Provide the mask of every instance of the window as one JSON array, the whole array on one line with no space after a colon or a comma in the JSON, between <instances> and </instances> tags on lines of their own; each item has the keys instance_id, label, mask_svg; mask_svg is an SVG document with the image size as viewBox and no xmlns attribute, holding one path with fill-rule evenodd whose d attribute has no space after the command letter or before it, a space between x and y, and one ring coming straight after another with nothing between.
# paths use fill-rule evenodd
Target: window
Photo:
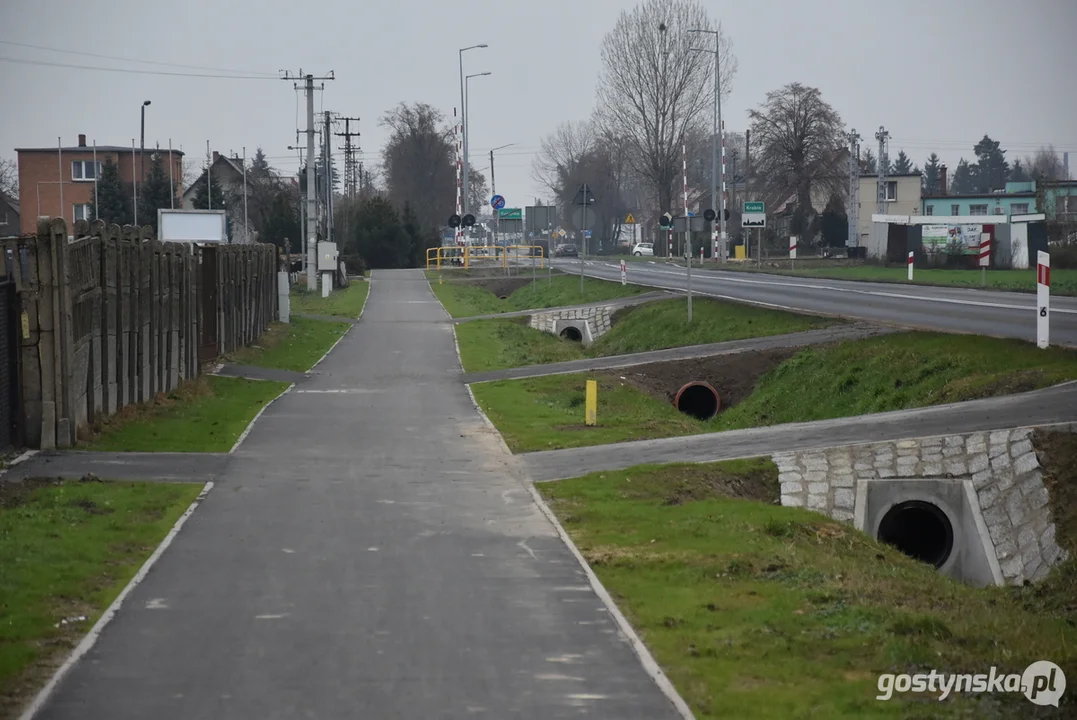
<instances>
[{"instance_id":1,"label":"window","mask_svg":"<svg viewBox=\"0 0 1077 720\"><path fill-rule=\"evenodd\" d=\"M925 215L929 216L933 216L934 214L934 206L932 205L928 205L925 209Z\"/></svg>"},{"instance_id":2,"label":"window","mask_svg":"<svg viewBox=\"0 0 1077 720\"><path fill-rule=\"evenodd\" d=\"M952 204L950 213L952 216L956 216L960 215L960 206L957 204Z\"/></svg>"},{"instance_id":3,"label":"window","mask_svg":"<svg viewBox=\"0 0 1077 720\"><path fill-rule=\"evenodd\" d=\"M881 198L888 202L892 202L896 200L897 181L887 181L885 188L885 198ZM881 196L883 192L882 188L876 188Z\"/></svg>"},{"instance_id":4,"label":"window","mask_svg":"<svg viewBox=\"0 0 1077 720\"><path fill-rule=\"evenodd\" d=\"M73 220L91 220L91 204L75 204L73 207Z\"/></svg>"},{"instance_id":5,"label":"window","mask_svg":"<svg viewBox=\"0 0 1077 720\"><path fill-rule=\"evenodd\" d=\"M77 160L72 162L72 179L78 181L92 181L100 177L101 163L90 160Z\"/></svg>"},{"instance_id":6,"label":"window","mask_svg":"<svg viewBox=\"0 0 1077 720\"><path fill-rule=\"evenodd\" d=\"M974 204L969 206L969 214L973 216L988 215L987 207L988 208L987 204Z\"/></svg>"},{"instance_id":7,"label":"window","mask_svg":"<svg viewBox=\"0 0 1077 720\"><path fill-rule=\"evenodd\" d=\"M1011 205L1010 212L1014 215L1020 215L1029 213L1029 203L1016 203Z\"/></svg>"}]
</instances>

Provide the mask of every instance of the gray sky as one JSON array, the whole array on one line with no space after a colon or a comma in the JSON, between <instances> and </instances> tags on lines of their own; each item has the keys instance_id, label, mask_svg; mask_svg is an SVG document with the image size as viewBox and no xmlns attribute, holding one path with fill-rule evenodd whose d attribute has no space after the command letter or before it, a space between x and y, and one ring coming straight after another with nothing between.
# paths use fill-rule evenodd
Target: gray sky
<instances>
[{"instance_id":1,"label":"gray sky","mask_svg":"<svg viewBox=\"0 0 1077 720\"><path fill-rule=\"evenodd\" d=\"M71 0L0 0L0 40L152 61L277 74L278 69L337 74L316 97L316 107L359 117L366 163L376 162L386 135L376 121L399 101L426 101L450 115L459 102L458 48L484 42L491 47L465 52L465 73L493 72L470 82L472 165L488 173L488 149L511 142L517 145L497 153L497 189L518 207L544 194L531 176L530 163L542 137L561 121L587 118L593 108L602 39L633 0L457 1L434 0L285 2L281 0L189 0L181 4L130 0L78 3ZM847 123L870 140L881 124L891 131L891 156L903 148L919 165L933 149L952 167L985 132L1002 143L1012 161L1047 143L1072 152L1071 163L1077 164L1077 95L1073 92L1077 53L1077 0L1031 0L1018 4L1004 0L756 0L750 3L723 0L704 4L733 39L740 68L724 111L727 130L743 130L747 112L772 90L793 80L818 87ZM100 144L128 144L139 134L139 105L148 98L146 145L173 143L188 153L204 155L207 140L218 151L263 148L276 167L293 172L296 117L305 122L291 83L273 79L245 80L147 75L0 62L0 157L14 157L13 147L74 144L79 132ZM216 72L109 60L0 44L0 58L181 73Z\"/></svg>"}]
</instances>

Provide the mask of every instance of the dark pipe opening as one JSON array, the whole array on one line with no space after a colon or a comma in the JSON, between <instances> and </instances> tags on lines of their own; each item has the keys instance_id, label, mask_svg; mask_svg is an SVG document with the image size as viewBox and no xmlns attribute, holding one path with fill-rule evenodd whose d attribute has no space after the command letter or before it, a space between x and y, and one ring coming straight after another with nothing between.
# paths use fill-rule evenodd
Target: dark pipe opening
<instances>
[{"instance_id":1,"label":"dark pipe opening","mask_svg":"<svg viewBox=\"0 0 1077 720\"><path fill-rule=\"evenodd\" d=\"M499 299L502 300L507 300L508 298L508 296L500 296Z\"/></svg>"},{"instance_id":2,"label":"dark pipe opening","mask_svg":"<svg viewBox=\"0 0 1077 720\"><path fill-rule=\"evenodd\" d=\"M683 386L676 395L673 403L675 408L684 413L700 420L709 420L716 416L720 408L720 399L718 394L712 386L704 382L692 382Z\"/></svg>"},{"instance_id":3,"label":"dark pipe opening","mask_svg":"<svg viewBox=\"0 0 1077 720\"><path fill-rule=\"evenodd\" d=\"M942 566L950 556L953 548L953 527L947 515L936 505L924 501L915 500L899 503L889 510L880 523L878 537L880 541L895 547L910 557L932 565L937 568Z\"/></svg>"},{"instance_id":4,"label":"dark pipe opening","mask_svg":"<svg viewBox=\"0 0 1077 720\"><path fill-rule=\"evenodd\" d=\"M582 342L583 337L579 329L573 326L569 326L564 328L560 333L560 337L563 339L576 342Z\"/></svg>"}]
</instances>

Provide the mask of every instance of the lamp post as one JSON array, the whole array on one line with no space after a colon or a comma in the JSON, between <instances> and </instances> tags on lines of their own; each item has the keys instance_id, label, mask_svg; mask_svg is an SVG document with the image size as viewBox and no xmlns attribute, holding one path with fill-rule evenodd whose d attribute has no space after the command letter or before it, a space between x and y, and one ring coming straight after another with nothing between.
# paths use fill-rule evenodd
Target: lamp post
<instances>
[{"instance_id":1,"label":"lamp post","mask_svg":"<svg viewBox=\"0 0 1077 720\"><path fill-rule=\"evenodd\" d=\"M487 48L488 44L479 44L459 49L459 65L461 100L462 134L463 153L462 162L462 206L463 214L467 215L468 209L468 155L468 145L466 119L465 76L464 77L462 57L463 52L473 49L480 48Z\"/></svg>"},{"instance_id":2,"label":"lamp post","mask_svg":"<svg viewBox=\"0 0 1077 720\"><path fill-rule=\"evenodd\" d=\"M722 147L724 153L724 130L721 119L720 50L721 26L718 30L690 29L689 33L709 33L715 35L715 45L713 51L695 48L693 50L705 52L713 52L715 57L714 76L714 102L712 148L712 208L716 209L719 219L721 251L724 258L726 238L725 199L725 178L724 157L721 163L721 179L719 180L718 160L719 146L719 128L722 128ZM712 237L712 251L717 251L717 245ZM715 261L719 253L715 252Z\"/></svg>"},{"instance_id":3,"label":"lamp post","mask_svg":"<svg viewBox=\"0 0 1077 720\"><path fill-rule=\"evenodd\" d=\"M488 72L465 75L465 91L463 111L463 121L465 129L463 144L463 202L464 214L467 214L468 210L469 176L468 149L468 144L467 137L469 133L465 130L468 128L469 88L470 79L476 77L487 76L492 73Z\"/></svg>"},{"instance_id":4,"label":"lamp post","mask_svg":"<svg viewBox=\"0 0 1077 720\"><path fill-rule=\"evenodd\" d=\"M136 191L135 193L134 222L137 227L137 217L139 200L138 189L140 181L144 179L144 159L145 137L145 108L150 105L151 101L147 100L142 103L141 110L140 154L139 159L139 171L138 176L135 180Z\"/></svg>"}]
</instances>

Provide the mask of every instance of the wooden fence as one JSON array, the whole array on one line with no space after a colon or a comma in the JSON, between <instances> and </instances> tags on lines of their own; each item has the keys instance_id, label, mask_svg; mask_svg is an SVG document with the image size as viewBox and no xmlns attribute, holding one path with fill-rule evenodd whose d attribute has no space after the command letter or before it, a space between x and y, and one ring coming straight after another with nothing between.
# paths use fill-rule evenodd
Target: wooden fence
<instances>
[{"instance_id":1,"label":"wooden fence","mask_svg":"<svg viewBox=\"0 0 1077 720\"><path fill-rule=\"evenodd\" d=\"M18 343L20 423L23 445L43 449L74 446L84 428L127 405L143 402L198 375L207 350L211 358L253 342L277 316L276 251L272 245L258 244L201 248L185 243L160 243L151 238L151 229L77 221L71 241L63 219L42 220L37 236L6 241L5 253L9 274L14 276L20 308Z\"/></svg>"}]
</instances>

